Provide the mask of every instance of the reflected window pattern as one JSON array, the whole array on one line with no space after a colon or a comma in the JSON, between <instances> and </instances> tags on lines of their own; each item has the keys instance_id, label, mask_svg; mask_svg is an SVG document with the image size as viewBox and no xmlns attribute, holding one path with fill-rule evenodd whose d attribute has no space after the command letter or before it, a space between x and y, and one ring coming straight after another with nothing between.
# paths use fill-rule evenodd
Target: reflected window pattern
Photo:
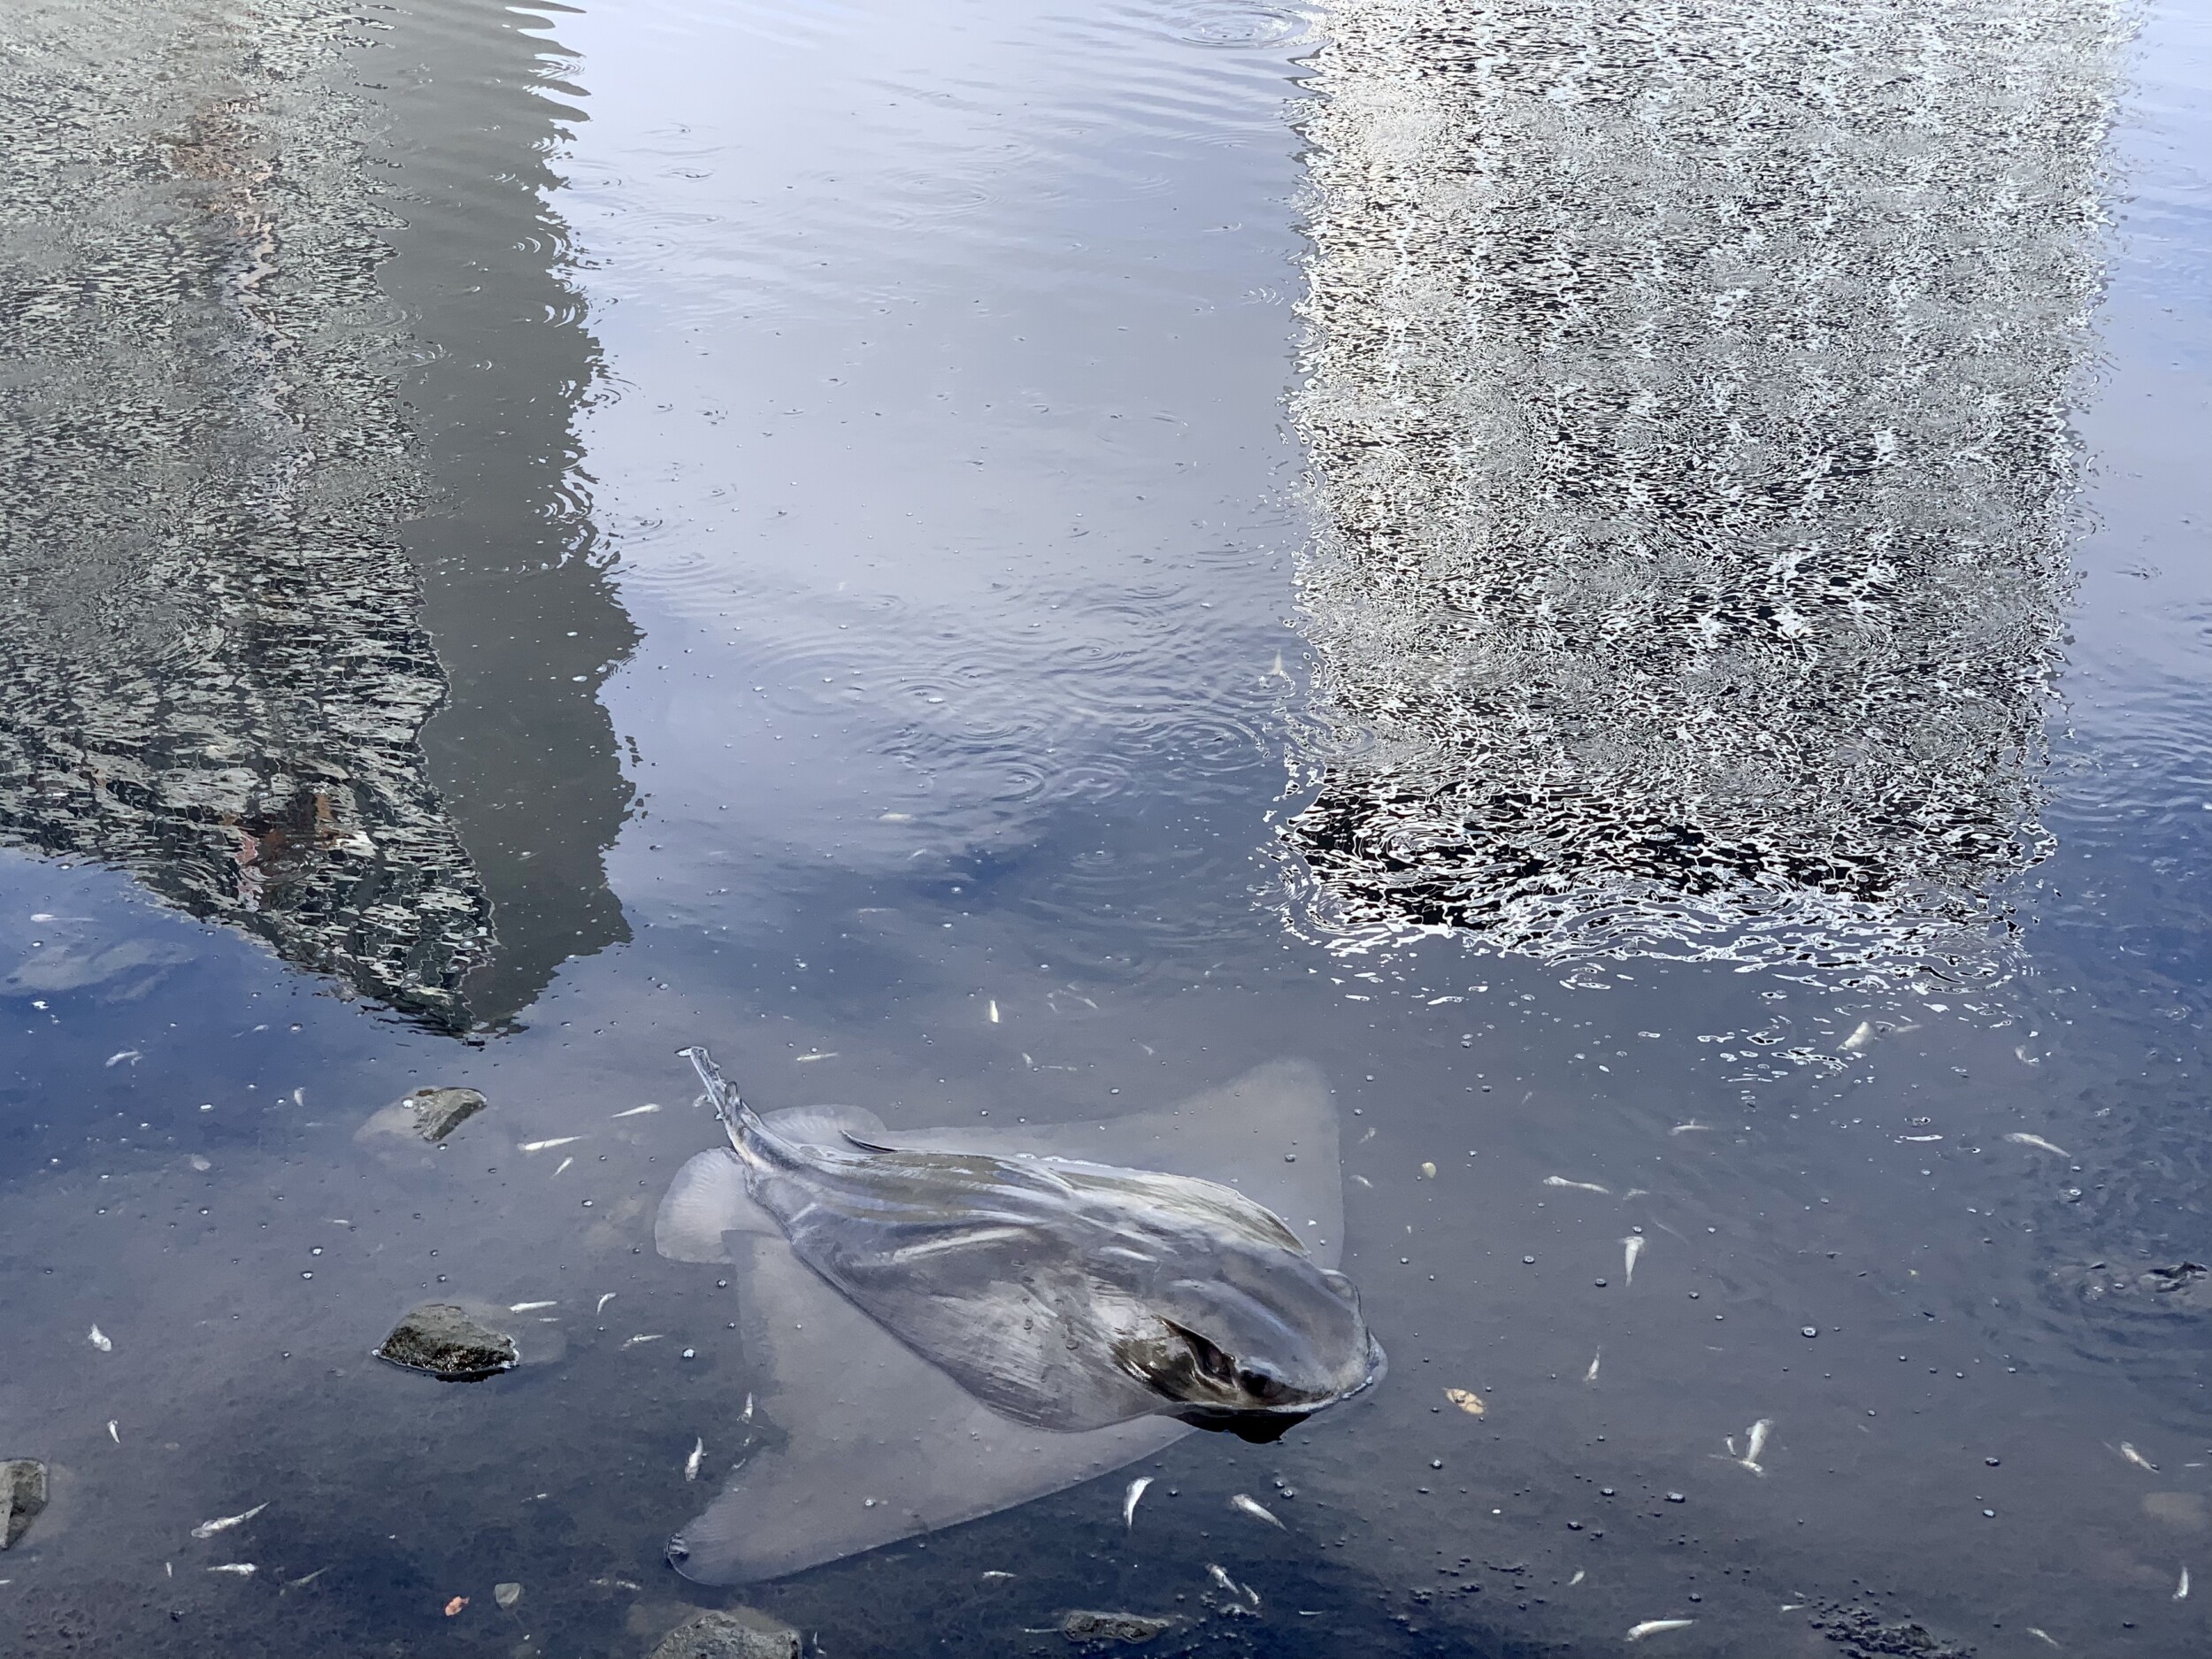
<instances>
[{"instance_id":1,"label":"reflected window pattern","mask_svg":"<svg viewBox=\"0 0 2212 1659\"><path fill-rule=\"evenodd\" d=\"M2124 19L2100 0L2019 5L1571 5L1548 0L1349 0L1332 12L1308 111L1310 236L1304 384L1294 406L1309 453L1316 529L1300 572L1321 714L1294 756L1312 799L1287 822L1303 922L1348 944L1446 929L1543 956L1609 951L1847 962L1942 949L2001 915L1993 885L2046 850L2036 798L2065 599L2074 463L2067 409L2085 374L2105 222L2102 170Z\"/></svg>"}]
</instances>

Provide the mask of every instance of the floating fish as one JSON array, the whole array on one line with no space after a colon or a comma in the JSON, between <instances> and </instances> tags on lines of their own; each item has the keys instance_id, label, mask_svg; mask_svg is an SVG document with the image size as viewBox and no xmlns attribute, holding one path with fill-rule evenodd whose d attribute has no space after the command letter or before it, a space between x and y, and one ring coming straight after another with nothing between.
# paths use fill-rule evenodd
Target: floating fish
<instances>
[{"instance_id":1,"label":"floating fish","mask_svg":"<svg viewBox=\"0 0 2212 1659\"><path fill-rule=\"evenodd\" d=\"M1447 1401L1465 1413L1479 1417L1486 1414L1486 1404L1480 1395L1471 1390L1455 1387L1444 1390Z\"/></svg>"},{"instance_id":2,"label":"floating fish","mask_svg":"<svg viewBox=\"0 0 2212 1659\"><path fill-rule=\"evenodd\" d=\"M557 1306L559 1302L550 1300L523 1302L509 1305L509 1311L516 1313L531 1312Z\"/></svg>"},{"instance_id":3,"label":"floating fish","mask_svg":"<svg viewBox=\"0 0 2212 1659\"><path fill-rule=\"evenodd\" d=\"M648 1102L611 1115L617 1120L640 1115L657 1113L663 1109L658 1103Z\"/></svg>"},{"instance_id":4,"label":"floating fish","mask_svg":"<svg viewBox=\"0 0 2212 1659\"><path fill-rule=\"evenodd\" d=\"M1282 1530L1283 1525L1277 1517L1247 1494L1240 1493L1233 1495L1229 1502L1232 1509Z\"/></svg>"},{"instance_id":5,"label":"floating fish","mask_svg":"<svg viewBox=\"0 0 2212 1659\"><path fill-rule=\"evenodd\" d=\"M669 1258L735 1265L745 1286L736 1309L774 1433L740 1469L717 1503L671 1543L671 1559L687 1577L718 1584L769 1578L1056 1492L1157 1452L1199 1422L1265 1437L1380 1377L1381 1361L1347 1282L1329 1271L1343 1232L1337 1116L1326 1086L1310 1065L1280 1062L1171 1110L1101 1124L949 1128L895 1136L868 1116L843 1109L780 1113L764 1123L727 1102L734 1145L694 1157L661 1205L655 1241ZM1310 1254L1278 1217L1294 1214L1313 1231ZM1201 1286L1185 1307L1176 1280ZM748 1168L741 1145L769 1166Z\"/></svg>"},{"instance_id":6,"label":"floating fish","mask_svg":"<svg viewBox=\"0 0 2212 1659\"><path fill-rule=\"evenodd\" d=\"M1709 1131L1713 1127L1695 1120L1689 1120L1671 1127L1669 1133L1672 1135L1678 1135L1685 1133Z\"/></svg>"},{"instance_id":7,"label":"floating fish","mask_svg":"<svg viewBox=\"0 0 2212 1659\"><path fill-rule=\"evenodd\" d=\"M120 1441L118 1420L111 1419L107 1421L106 1427L112 1441L119 1447Z\"/></svg>"},{"instance_id":8,"label":"floating fish","mask_svg":"<svg viewBox=\"0 0 2212 1659\"><path fill-rule=\"evenodd\" d=\"M987 1583L1010 1581L1015 1578L1017 1575L1002 1570L987 1570L980 1574L981 1581Z\"/></svg>"},{"instance_id":9,"label":"floating fish","mask_svg":"<svg viewBox=\"0 0 2212 1659\"><path fill-rule=\"evenodd\" d=\"M1133 1527L1134 1515L1140 1501L1146 1491L1153 1482L1153 1477L1144 1475L1132 1481L1126 1490L1123 1508L1123 1511L1125 1527Z\"/></svg>"},{"instance_id":10,"label":"floating fish","mask_svg":"<svg viewBox=\"0 0 2212 1659\"><path fill-rule=\"evenodd\" d=\"M314 1582L330 1570L328 1566L325 1566L297 1578L287 1581L286 1589L303 1587Z\"/></svg>"},{"instance_id":11,"label":"floating fish","mask_svg":"<svg viewBox=\"0 0 2212 1659\"><path fill-rule=\"evenodd\" d=\"M191 1536L196 1539L204 1540L237 1526L258 1515L269 1506L265 1502L239 1514L204 1522L191 1529Z\"/></svg>"},{"instance_id":12,"label":"floating fish","mask_svg":"<svg viewBox=\"0 0 2212 1659\"><path fill-rule=\"evenodd\" d=\"M1844 1051L1855 1053L1868 1048L1878 1040L1878 1034L1871 1022L1863 1020L1844 1041L1841 1047Z\"/></svg>"},{"instance_id":13,"label":"floating fish","mask_svg":"<svg viewBox=\"0 0 2212 1659\"><path fill-rule=\"evenodd\" d=\"M1569 1581L1570 1587L1578 1585L1583 1582L1586 1575L1586 1570L1578 1569Z\"/></svg>"},{"instance_id":14,"label":"floating fish","mask_svg":"<svg viewBox=\"0 0 2212 1659\"><path fill-rule=\"evenodd\" d=\"M113 1342L96 1324L89 1330L88 1340L96 1348L104 1353L112 1351Z\"/></svg>"},{"instance_id":15,"label":"floating fish","mask_svg":"<svg viewBox=\"0 0 2212 1659\"><path fill-rule=\"evenodd\" d=\"M1001 1023L1000 1010L995 1001L992 1000L987 1002L987 1012L989 1023Z\"/></svg>"},{"instance_id":16,"label":"floating fish","mask_svg":"<svg viewBox=\"0 0 2212 1659\"><path fill-rule=\"evenodd\" d=\"M588 1137L580 1135L571 1135L518 1143L518 1149L526 1155L576 1143Z\"/></svg>"},{"instance_id":17,"label":"floating fish","mask_svg":"<svg viewBox=\"0 0 2212 1659\"><path fill-rule=\"evenodd\" d=\"M797 1056L794 1057L794 1064L810 1064L840 1056L839 1051L818 1051Z\"/></svg>"},{"instance_id":18,"label":"floating fish","mask_svg":"<svg viewBox=\"0 0 2212 1659\"><path fill-rule=\"evenodd\" d=\"M1237 1583L1218 1563L1207 1563L1208 1573L1217 1586L1226 1593L1247 1600L1250 1606L1256 1609L1260 1604L1260 1597L1255 1589Z\"/></svg>"},{"instance_id":19,"label":"floating fish","mask_svg":"<svg viewBox=\"0 0 2212 1659\"><path fill-rule=\"evenodd\" d=\"M683 1466L686 1481L695 1481L698 1478L703 1459L704 1446L703 1438L695 1438L695 1447L687 1458Z\"/></svg>"},{"instance_id":20,"label":"floating fish","mask_svg":"<svg viewBox=\"0 0 2212 1659\"><path fill-rule=\"evenodd\" d=\"M1435 1179L1438 1173L1438 1167L1433 1162L1425 1161L1419 1165L1420 1179Z\"/></svg>"},{"instance_id":21,"label":"floating fish","mask_svg":"<svg viewBox=\"0 0 2212 1659\"><path fill-rule=\"evenodd\" d=\"M1632 1286L1634 1270L1637 1261L1647 1243L1647 1240L1641 1235L1632 1234L1622 1240L1624 1255L1624 1284Z\"/></svg>"},{"instance_id":22,"label":"floating fish","mask_svg":"<svg viewBox=\"0 0 2212 1659\"><path fill-rule=\"evenodd\" d=\"M210 1567L205 1570L210 1572L249 1578L257 1572L257 1563L225 1563Z\"/></svg>"},{"instance_id":23,"label":"floating fish","mask_svg":"<svg viewBox=\"0 0 2212 1659\"><path fill-rule=\"evenodd\" d=\"M127 1049L111 1055L104 1064L105 1067L111 1068L119 1064L127 1063L136 1064L143 1057L140 1050Z\"/></svg>"},{"instance_id":24,"label":"floating fish","mask_svg":"<svg viewBox=\"0 0 2212 1659\"><path fill-rule=\"evenodd\" d=\"M1733 1437L1729 1437L1725 1442L1732 1456L1743 1467L1762 1477L1766 1472L1759 1461L1773 1423L1771 1418L1761 1418L1747 1430L1746 1448L1741 1457L1735 1457Z\"/></svg>"},{"instance_id":25,"label":"floating fish","mask_svg":"<svg viewBox=\"0 0 2212 1659\"><path fill-rule=\"evenodd\" d=\"M665 1333L644 1333L634 1335L625 1340L620 1346L625 1349L658 1340L664 1340Z\"/></svg>"},{"instance_id":26,"label":"floating fish","mask_svg":"<svg viewBox=\"0 0 2212 1659\"><path fill-rule=\"evenodd\" d=\"M2191 1580L2188 1570L2185 1567L2180 1570L2178 1582L2171 1598L2177 1601L2187 1599L2189 1594Z\"/></svg>"},{"instance_id":27,"label":"floating fish","mask_svg":"<svg viewBox=\"0 0 2212 1659\"><path fill-rule=\"evenodd\" d=\"M1599 1184L1575 1180L1557 1175L1545 1177L1542 1184L1547 1187L1585 1191L1610 1196L1610 1189Z\"/></svg>"},{"instance_id":28,"label":"floating fish","mask_svg":"<svg viewBox=\"0 0 2212 1659\"><path fill-rule=\"evenodd\" d=\"M1586 1372L1584 1379L1586 1384L1594 1384L1599 1377L1601 1359L1601 1348L1594 1356Z\"/></svg>"},{"instance_id":29,"label":"floating fish","mask_svg":"<svg viewBox=\"0 0 2212 1659\"><path fill-rule=\"evenodd\" d=\"M603 1312L604 1308L608 1302L615 1298L618 1293L604 1293L599 1297L595 1310L595 1313Z\"/></svg>"},{"instance_id":30,"label":"floating fish","mask_svg":"<svg viewBox=\"0 0 2212 1659\"><path fill-rule=\"evenodd\" d=\"M2158 1472L2158 1465L2149 1460L2129 1442L2121 1441L2117 1448L2119 1453L2127 1462L2150 1472Z\"/></svg>"},{"instance_id":31,"label":"floating fish","mask_svg":"<svg viewBox=\"0 0 2212 1659\"><path fill-rule=\"evenodd\" d=\"M1671 1618L1643 1621L1632 1627L1625 1634L1624 1640L1631 1642L1639 1641L1653 1635L1689 1627L1696 1622L1692 1618Z\"/></svg>"},{"instance_id":32,"label":"floating fish","mask_svg":"<svg viewBox=\"0 0 2212 1659\"><path fill-rule=\"evenodd\" d=\"M2034 1636L2053 1647L2057 1647L2062 1645L2047 1632L2038 1627L2025 1627L2028 1634Z\"/></svg>"},{"instance_id":33,"label":"floating fish","mask_svg":"<svg viewBox=\"0 0 2212 1659\"><path fill-rule=\"evenodd\" d=\"M574 1157L571 1156L564 1158L557 1167L553 1174L557 1177L574 1164Z\"/></svg>"},{"instance_id":34,"label":"floating fish","mask_svg":"<svg viewBox=\"0 0 2212 1659\"><path fill-rule=\"evenodd\" d=\"M2023 1132L2011 1132L2003 1136L2007 1141L2050 1153L2063 1158L2070 1159L2073 1155L2040 1136Z\"/></svg>"}]
</instances>

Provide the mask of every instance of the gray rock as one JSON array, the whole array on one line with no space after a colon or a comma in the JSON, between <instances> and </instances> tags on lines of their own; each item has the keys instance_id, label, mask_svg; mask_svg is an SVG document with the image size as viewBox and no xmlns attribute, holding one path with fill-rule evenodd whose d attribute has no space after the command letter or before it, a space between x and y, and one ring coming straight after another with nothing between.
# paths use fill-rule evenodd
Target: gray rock
<instances>
[{"instance_id":1,"label":"gray rock","mask_svg":"<svg viewBox=\"0 0 2212 1659\"><path fill-rule=\"evenodd\" d=\"M45 1509L48 1502L48 1472L44 1463L27 1458L0 1462L0 1550L12 1547L23 1537L36 1517Z\"/></svg>"},{"instance_id":2,"label":"gray rock","mask_svg":"<svg viewBox=\"0 0 2212 1659\"><path fill-rule=\"evenodd\" d=\"M1075 1610L1066 1613L1060 1624L1060 1632L1071 1641L1140 1643L1153 1640L1171 1629L1175 1620L1116 1611Z\"/></svg>"},{"instance_id":3,"label":"gray rock","mask_svg":"<svg viewBox=\"0 0 2212 1659\"><path fill-rule=\"evenodd\" d=\"M703 1612L670 1632L652 1651L649 1659L799 1659L802 1646L799 1633L753 1609L742 1608Z\"/></svg>"},{"instance_id":4,"label":"gray rock","mask_svg":"<svg viewBox=\"0 0 2212 1659\"><path fill-rule=\"evenodd\" d=\"M414 1091L401 1102L413 1109L416 1133L425 1141L434 1143L441 1141L462 1123L488 1104L484 1094L470 1087L445 1087L422 1088Z\"/></svg>"},{"instance_id":5,"label":"gray rock","mask_svg":"<svg viewBox=\"0 0 2212 1659\"><path fill-rule=\"evenodd\" d=\"M454 1303L434 1302L423 1303L404 1317L376 1351L378 1356L401 1366L426 1372L442 1381L474 1381L512 1369L519 1361L516 1340L487 1325Z\"/></svg>"}]
</instances>

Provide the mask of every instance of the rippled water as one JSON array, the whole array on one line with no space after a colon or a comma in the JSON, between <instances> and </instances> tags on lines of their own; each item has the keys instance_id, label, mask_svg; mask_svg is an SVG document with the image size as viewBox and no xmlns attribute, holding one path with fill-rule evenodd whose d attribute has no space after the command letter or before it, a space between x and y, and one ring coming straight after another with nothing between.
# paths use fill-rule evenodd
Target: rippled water
<instances>
[{"instance_id":1,"label":"rippled water","mask_svg":"<svg viewBox=\"0 0 2212 1659\"><path fill-rule=\"evenodd\" d=\"M8 350L0 457L0 1455L49 1463L54 1502L0 1563L0 1652L643 1654L690 1609L749 1601L836 1652L1056 1651L1071 1607L1172 1615L1159 1653L1608 1652L1647 1620L1635 1651L1754 1655L1893 1651L2168 1655L2199 1647L2212 1577L2204 1071L2207 569L2212 20L2201 7L1441 4L677 3L544 10L424 0L335 17L295 1L41 4L0 17L0 273ZM661 1557L751 1433L780 1432L732 1289L653 1250L655 1203L712 1132L672 1050L705 1039L763 1106L859 1102L893 1125L1101 1119L1182 1100L1278 1056L1318 1063L1345 1112L1346 1263L1393 1363L1383 1386L1267 1447L1194 1434L1137 1469L1158 1479L1130 1529L1118 1476L738 1594L687 1584ZM397 1314L433 1293L522 1305L523 1365L448 1388L369 1359ZM439 1150L355 1133L405 1090L451 1082L491 1100Z\"/></svg>"}]
</instances>

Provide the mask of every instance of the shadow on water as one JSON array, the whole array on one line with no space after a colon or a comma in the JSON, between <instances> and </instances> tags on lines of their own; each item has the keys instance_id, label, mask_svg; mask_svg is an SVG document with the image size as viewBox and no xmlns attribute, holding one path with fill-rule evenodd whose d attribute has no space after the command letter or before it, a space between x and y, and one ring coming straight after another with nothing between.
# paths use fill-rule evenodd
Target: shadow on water
<instances>
[{"instance_id":1,"label":"shadow on water","mask_svg":"<svg viewBox=\"0 0 2212 1659\"><path fill-rule=\"evenodd\" d=\"M384 150L337 72L357 42L342 25L285 8L249 19L187 4L85 20L73 7L18 14L4 258L11 341L0 615L0 832L35 850L119 864L165 901L257 935L287 960L442 1030L508 1019L542 989L561 961L627 936L601 864L629 799L595 687L635 638L595 564L567 426L592 378L595 349L558 273L565 245L538 193L560 110L536 90L541 55L504 12L444 44L473 50L495 97L447 83L397 109L406 143ZM464 334L498 342L497 370L439 357L411 373L407 358ZM465 230L444 170L457 155L507 188L473 191Z\"/></svg>"}]
</instances>

